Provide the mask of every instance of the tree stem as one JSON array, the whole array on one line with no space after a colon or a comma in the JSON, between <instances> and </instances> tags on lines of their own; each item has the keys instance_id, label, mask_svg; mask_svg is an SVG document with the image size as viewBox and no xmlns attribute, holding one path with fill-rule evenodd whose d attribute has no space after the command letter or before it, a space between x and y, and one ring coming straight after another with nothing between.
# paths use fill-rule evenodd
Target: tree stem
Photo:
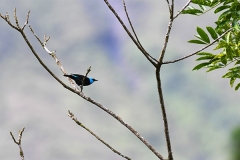
<instances>
[{"instance_id":1,"label":"tree stem","mask_svg":"<svg viewBox=\"0 0 240 160\"><path fill-rule=\"evenodd\" d=\"M156 74L157 86L159 95L159 99L161 107L163 120L164 124L164 130L167 147L168 153L168 160L173 160L173 156L171 146L170 137L169 133L167 117L164 101L162 89L161 83L160 72L161 65L160 65L156 67Z\"/></svg>"}]
</instances>

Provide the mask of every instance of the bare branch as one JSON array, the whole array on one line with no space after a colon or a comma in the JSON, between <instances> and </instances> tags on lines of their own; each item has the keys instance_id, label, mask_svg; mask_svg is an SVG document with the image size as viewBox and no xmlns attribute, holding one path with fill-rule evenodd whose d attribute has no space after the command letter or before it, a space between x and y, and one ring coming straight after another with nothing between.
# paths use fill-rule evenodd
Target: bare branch
<instances>
[{"instance_id":1,"label":"bare branch","mask_svg":"<svg viewBox=\"0 0 240 160\"><path fill-rule=\"evenodd\" d=\"M186 7L188 7L191 1L192 0L189 0L181 10L179 11L178 12L173 18L174 19L178 17Z\"/></svg>"},{"instance_id":2,"label":"bare branch","mask_svg":"<svg viewBox=\"0 0 240 160\"><path fill-rule=\"evenodd\" d=\"M5 20L11 27L19 31L19 28L13 25L10 20L9 17L8 13L7 11L5 16L4 16L1 14L0 13L1 18Z\"/></svg>"},{"instance_id":3,"label":"bare branch","mask_svg":"<svg viewBox=\"0 0 240 160\"><path fill-rule=\"evenodd\" d=\"M98 136L88 128L82 124L82 123L77 120L77 118L75 118L73 113L71 113L68 109L68 116L80 126L86 130L101 142L110 149L117 154L128 160L132 160L130 158L122 154L118 151L112 147Z\"/></svg>"},{"instance_id":4,"label":"bare branch","mask_svg":"<svg viewBox=\"0 0 240 160\"><path fill-rule=\"evenodd\" d=\"M145 56L150 62L153 61L155 62L155 65L158 61L154 58L148 53L147 52L141 44L136 33L131 21L127 11L127 9L126 5L125 0L123 0L124 9L127 17L128 19L128 21L130 25L136 39L139 45L142 49L141 52L142 50L142 52Z\"/></svg>"},{"instance_id":5,"label":"bare branch","mask_svg":"<svg viewBox=\"0 0 240 160\"><path fill-rule=\"evenodd\" d=\"M36 38L42 46L46 52L54 58L61 71L65 74L66 74L66 73L60 62L56 56L55 52L57 51L50 51L47 47L47 45L46 47L48 40L49 42L50 37L45 35L44 36L44 41L42 42L38 36L36 34L30 25L29 26L29 27L32 32Z\"/></svg>"},{"instance_id":6,"label":"bare branch","mask_svg":"<svg viewBox=\"0 0 240 160\"><path fill-rule=\"evenodd\" d=\"M168 26L166 36L165 34L165 39L161 54L160 55L158 61L159 62L157 67L156 68L155 72L156 76L157 84L158 91L160 104L163 118L164 126L165 137L167 146L168 156L168 160L173 160L173 156L172 151L170 137L169 133L167 117L166 110L164 102L163 93L161 84L160 71L164 56L165 56L166 48L168 44L170 32L171 32L172 26L174 19L173 17L174 13L174 0L172 0L170 10L170 18Z\"/></svg>"},{"instance_id":7,"label":"bare branch","mask_svg":"<svg viewBox=\"0 0 240 160\"><path fill-rule=\"evenodd\" d=\"M164 159L162 155L153 148L139 133L122 119L110 110L104 106L90 98L91 97L87 97L80 92L79 95L85 99L93 104L94 104L109 114L117 120L123 125L127 128L138 138L155 154L160 160L163 160Z\"/></svg>"},{"instance_id":8,"label":"bare branch","mask_svg":"<svg viewBox=\"0 0 240 160\"><path fill-rule=\"evenodd\" d=\"M171 13L170 18L173 19L174 12L174 8L175 4L174 5L174 0L172 0L171 9Z\"/></svg>"},{"instance_id":9,"label":"bare branch","mask_svg":"<svg viewBox=\"0 0 240 160\"><path fill-rule=\"evenodd\" d=\"M20 28L18 20L16 13L16 8L14 8L14 17L17 28L21 29Z\"/></svg>"},{"instance_id":10,"label":"bare branch","mask_svg":"<svg viewBox=\"0 0 240 160\"><path fill-rule=\"evenodd\" d=\"M167 44L168 46L169 37L172 27L173 22L174 20L173 16L174 12L174 0L172 0L172 2L170 12L170 18L167 30L165 37L165 39L163 47L160 55L158 61L160 66L162 63L163 59L165 55Z\"/></svg>"},{"instance_id":11,"label":"bare branch","mask_svg":"<svg viewBox=\"0 0 240 160\"><path fill-rule=\"evenodd\" d=\"M212 42L207 45L204 47L195 52L181 58L175 60L163 62L162 64L166 64L173 63L183 60L192 56L202 51L211 46L220 39L233 29L234 28L231 28L226 31L220 36Z\"/></svg>"},{"instance_id":12,"label":"bare branch","mask_svg":"<svg viewBox=\"0 0 240 160\"><path fill-rule=\"evenodd\" d=\"M48 68L41 59L36 52L29 41L25 34L23 30L13 27L14 28L20 32L24 39L27 44L34 55L38 60L41 65L48 71L50 75L54 77L62 86L69 90L78 95L84 99L97 106L106 112L117 120L123 125L127 128L137 137L156 155L160 160L164 160L163 159L162 155L158 152L135 130L129 125L125 122L118 116L107 108L102 105L89 97L85 96L83 93L83 92L78 91L76 88L74 89L71 88L64 83ZM60 62L56 59L56 55L51 52L49 53L57 62L58 66L60 66L61 67ZM44 45L44 43L39 40L41 39L39 39L31 28L30 26L29 26L31 30L35 36L39 41L41 45L45 48ZM49 38L46 38L45 41L49 40ZM59 69L63 70L61 68ZM47 49L46 51L48 52ZM64 72L65 74L65 71Z\"/></svg>"},{"instance_id":13,"label":"bare branch","mask_svg":"<svg viewBox=\"0 0 240 160\"><path fill-rule=\"evenodd\" d=\"M160 67L158 67L157 69L156 67L155 75L156 73L157 86L159 95L159 99L161 107L163 119L164 125L164 129L166 142L167 146L168 154L168 160L173 160L173 156L171 147L170 134L169 136L168 122L167 118L166 109L165 107L163 95L162 88L161 80L160 75Z\"/></svg>"},{"instance_id":14,"label":"bare branch","mask_svg":"<svg viewBox=\"0 0 240 160\"><path fill-rule=\"evenodd\" d=\"M171 13L171 9L170 5L169 0L166 0L166 1L168 5L169 13Z\"/></svg>"},{"instance_id":15,"label":"bare branch","mask_svg":"<svg viewBox=\"0 0 240 160\"><path fill-rule=\"evenodd\" d=\"M162 64L163 59L165 55L166 49L168 43L169 37L171 31L173 20L174 19L170 19L168 26L167 32L166 32L164 44L162 49L161 54L158 60L159 64Z\"/></svg>"},{"instance_id":16,"label":"bare branch","mask_svg":"<svg viewBox=\"0 0 240 160\"><path fill-rule=\"evenodd\" d=\"M11 131L10 134L13 140L19 147L20 153L20 157L21 155L22 160L24 160L24 153L21 146L22 135L25 129L25 127L23 127L21 131L20 129L19 132L18 138L17 142L13 135Z\"/></svg>"},{"instance_id":17,"label":"bare branch","mask_svg":"<svg viewBox=\"0 0 240 160\"><path fill-rule=\"evenodd\" d=\"M23 31L26 25L27 25L29 20L30 10L29 11L27 15L26 21L22 28Z\"/></svg>"},{"instance_id":18,"label":"bare branch","mask_svg":"<svg viewBox=\"0 0 240 160\"><path fill-rule=\"evenodd\" d=\"M108 1L109 0L104 0L108 7L113 13L120 23L129 36L138 48L145 56L154 66L156 66L156 62L148 56L146 55L149 55L146 51L145 52L141 46L140 46L138 42L133 36L128 29L122 20L114 9Z\"/></svg>"}]
</instances>

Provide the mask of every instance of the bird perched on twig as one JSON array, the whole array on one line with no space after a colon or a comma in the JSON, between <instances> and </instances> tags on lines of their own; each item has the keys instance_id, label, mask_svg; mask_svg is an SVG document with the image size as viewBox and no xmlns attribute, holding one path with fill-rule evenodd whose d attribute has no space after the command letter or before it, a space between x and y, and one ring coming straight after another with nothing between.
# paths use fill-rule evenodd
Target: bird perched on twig
<instances>
[{"instance_id":1,"label":"bird perched on twig","mask_svg":"<svg viewBox=\"0 0 240 160\"><path fill-rule=\"evenodd\" d=\"M68 77L72 79L76 82L77 85L81 86L82 85L82 81L83 82L83 86L87 86L92 84L94 81L99 81L93 78L85 77L84 82L83 81L83 80L84 76L82 75L77 74L73 74L67 75L66 74L63 76Z\"/></svg>"}]
</instances>

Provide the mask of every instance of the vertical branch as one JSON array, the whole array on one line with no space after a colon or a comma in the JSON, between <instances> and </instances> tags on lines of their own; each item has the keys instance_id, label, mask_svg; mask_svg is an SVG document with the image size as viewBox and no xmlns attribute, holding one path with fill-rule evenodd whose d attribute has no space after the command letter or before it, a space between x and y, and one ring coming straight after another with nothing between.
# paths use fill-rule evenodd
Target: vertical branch
<instances>
[{"instance_id":1,"label":"vertical branch","mask_svg":"<svg viewBox=\"0 0 240 160\"><path fill-rule=\"evenodd\" d=\"M160 73L160 67L157 67L156 70L156 74L157 86L159 95L159 99L161 107L163 120L164 124L164 129L166 141L168 153L168 160L173 160L172 150L171 148L171 144L169 132L168 125L167 116L164 102L163 93L161 84Z\"/></svg>"},{"instance_id":2,"label":"vertical branch","mask_svg":"<svg viewBox=\"0 0 240 160\"><path fill-rule=\"evenodd\" d=\"M168 46L169 36L171 31L174 18L173 16L174 12L174 0L172 0L172 2L170 10L170 18L167 31L166 34L164 43L160 56L158 60L159 63L162 64L163 59L165 55L167 44Z\"/></svg>"},{"instance_id":3,"label":"vertical branch","mask_svg":"<svg viewBox=\"0 0 240 160\"><path fill-rule=\"evenodd\" d=\"M171 31L174 18L174 0L172 0L169 12L170 12L170 18L167 31L165 38L165 39L161 54L160 55L158 61L158 65L156 68L156 75L157 85L159 97L160 104L161 106L162 114L164 125L164 129L166 142L167 146L168 154L168 160L173 160L173 156L171 147L171 143L170 138L168 124L166 110L164 102L163 93L162 89L161 82L160 72L161 66L163 63L163 59L165 55L165 54L169 39L169 36Z\"/></svg>"}]
</instances>

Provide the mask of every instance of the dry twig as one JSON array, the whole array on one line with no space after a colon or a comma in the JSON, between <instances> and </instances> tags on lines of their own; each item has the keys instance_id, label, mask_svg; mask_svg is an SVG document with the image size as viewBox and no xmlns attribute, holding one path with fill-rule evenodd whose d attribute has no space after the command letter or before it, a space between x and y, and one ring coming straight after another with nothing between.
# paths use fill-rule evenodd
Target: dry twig
<instances>
[{"instance_id":1,"label":"dry twig","mask_svg":"<svg viewBox=\"0 0 240 160\"><path fill-rule=\"evenodd\" d=\"M119 155L126 159L131 160L130 158L122 154L118 151L112 147L98 136L88 128L80 122L76 119L78 118L75 118L73 113L68 110L68 116L80 126L86 130L101 142L114 152Z\"/></svg>"},{"instance_id":2,"label":"dry twig","mask_svg":"<svg viewBox=\"0 0 240 160\"><path fill-rule=\"evenodd\" d=\"M20 153L20 157L21 155L22 160L24 160L24 153L21 146L22 139L22 135L25 129L25 127L23 127L22 130L19 130L18 140L16 140L11 131L10 134L13 140L19 147Z\"/></svg>"}]
</instances>

